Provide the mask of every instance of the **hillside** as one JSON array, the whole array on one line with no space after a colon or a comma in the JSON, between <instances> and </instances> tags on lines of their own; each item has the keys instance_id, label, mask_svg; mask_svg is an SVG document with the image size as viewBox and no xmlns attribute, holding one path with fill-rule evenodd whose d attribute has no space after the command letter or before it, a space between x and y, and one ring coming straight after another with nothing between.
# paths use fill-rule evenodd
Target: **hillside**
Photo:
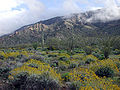
<instances>
[{"instance_id":1,"label":"hillside","mask_svg":"<svg viewBox=\"0 0 120 90\"><path fill-rule=\"evenodd\" d=\"M76 36L94 37L98 34L101 33L105 33L113 35L120 35L120 20L116 20L104 22L97 20L93 20L90 22L86 21L90 18L93 17L95 13L99 11L98 9L98 11L94 11L84 12L86 13L73 14L69 16L65 16L57 17L42 21L29 25L23 27L10 34L2 36L0 39L0 44L3 45L12 45L27 44L35 42L41 42L42 34L43 32L44 34L44 39L46 40L47 38L54 37L61 39L64 39L69 37L74 34Z\"/></svg>"}]
</instances>

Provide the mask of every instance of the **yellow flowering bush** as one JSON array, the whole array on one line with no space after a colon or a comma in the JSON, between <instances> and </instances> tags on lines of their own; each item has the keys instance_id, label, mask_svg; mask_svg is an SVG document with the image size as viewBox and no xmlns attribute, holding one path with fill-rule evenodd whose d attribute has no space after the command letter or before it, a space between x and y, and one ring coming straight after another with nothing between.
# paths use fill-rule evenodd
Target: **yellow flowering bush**
<instances>
[{"instance_id":1,"label":"yellow flowering bush","mask_svg":"<svg viewBox=\"0 0 120 90\"><path fill-rule=\"evenodd\" d=\"M69 74L70 76L70 78L69 78L71 82L77 82L76 85L77 87L78 85L80 89L86 90L90 90L91 87L91 90L95 90L93 89L98 90L102 89L105 90L111 90L109 89L114 90L119 90L120 88L119 86L118 88L118 86L113 84L111 79L101 78L100 78L91 70L83 68L77 68L73 69Z\"/></svg>"},{"instance_id":2,"label":"yellow flowering bush","mask_svg":"<svg viewBox=\"0 0 120 90\"><path fill-rule=\"evenodd\" d=\"M84 56L84 54L76 54L71 56L73 57L71 58L76 59L82 59Z\"/></svg>"},{"instance_id":3,"label":"yellow flowering bush","mask_svg":"<svg viewBox=\"0 0 120 90\"><path fill-rule=\"evenodd\" d=\"M60 66L64 66L68 67L69 65L69 63L63 61L59 61L58 63Z\"/></svg>"},{"instance_id":4,"label":"yellow flowering bush","mask_svg":"<svg viewBox=\"0 0 120 90\"><path fill-rule=\"evenodd\" d=\"M20 54L25 55L27 58L29 55L27 51L23 51L21 52L20 53ZM32 53L31 52L31 54L32 54Z\"/></svg>"},{"instance_id":5,"label":"yellow flowering bush","mask_svg":"<svg viewBox=\"0 0 120 90\"><path fill-rule=\"evenodd\" d=\"M58 56L60 57L64 57L71 58L69 57L71 56L66 53L59 53Z\"/></svg>"},{"instance_id":6,"label":"yellow flowering bush","mask_svg":"<svg viewBox=\"0 0 120 90\"><path fill-rule=\"evenodd\" d=\"M84 61L88 59L91 59L98 60L95 56L91 55L88 55L83 58Z\"/></svg>"},{"instance_id":7,"label":"yellow flowering bush","mask_svg":"<svg viewBox=\"0 0 120 90\"><path fill-rule=\"evenodd\" d=\"M46 72L49 72L52 77L54 77L55 80L59 80L60 82L61 78L61 75L56 73L56 71L52 68L51 68L49 64L43 63L42 63L39 61L31 59L32 60L30 60L27 62L23 64L23 66L16 68L9 72L12 74L8 77L12 78L16 75L22 72L26 72L30 75L40 75ZM38 67L30 66L33 65L37 66Z\"/></svg>"},{"instance_id":8,"label":"yellow flowering bush","mask_svg":"<svg viewBox=\"0 0 120 90\"><path fill-rule=\"evenodd\" d=\"M101 68L99 67L106 67L106 66L111 68L112 69L116 72L120 72L119 71L114 61L110 59L108 59L104 60L97 61L94 63L90 64L89 68L94 71L98 71L97 70Z\"/></svg>"},{"instance_id":9,"label":"yellow flowering bush","mask_svg":"<svg viewBox=\"0 0 120 90\"><path fill-rule=\"evenodd\" d=\"M71 59L70 62L70 64L74 63L75 64L79 64L81 61L78 59Z\"/></svg>"},{"instance_id":10,"label":"yellow flowering bush","mask_svg":"<svg viewBox=\"0 0 120 90\"><path fill-rule=\"evenodd\" d=\"M15 57L16 59L17 56L22 54L23 55L27 57L30 55L33 55L33 53L29 53L26 51L20 51L10 52L6 52L0 51L0 55L4 56L6 58L11 57Z\"/></svg>"},{"instance_id":11,"label":"yellow flowering bush","mask_svg":"<svg viewBox=\"0 0 120 90\"><path fill-rule=\"evenodd\" d=\"M1 55L5 57L5 58L12 57L16 57L20 54L17 50L17 52L5 52L1 51L0 54Z\"/></svg>"}]
</instances>

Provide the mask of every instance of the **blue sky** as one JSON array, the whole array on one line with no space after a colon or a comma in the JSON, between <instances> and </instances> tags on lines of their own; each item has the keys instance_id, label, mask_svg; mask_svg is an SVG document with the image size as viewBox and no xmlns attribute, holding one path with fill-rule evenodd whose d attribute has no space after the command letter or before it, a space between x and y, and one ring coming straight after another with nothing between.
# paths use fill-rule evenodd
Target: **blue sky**
<instances>
[{"instance_id":1,"label":"blue sky","mask_svg":"<svg viewBox=\"0 0 120 90\"><path fill-rule=\"evenodd\" d=\"M95 7L103 7L103 4L98 3L100 4L97 3L96 5L95 0L67 0L69 2L70 1L71 2L72 1L78 5L82 10L87 10L88 9L87 6L90 6L88 5ZM62 7L62 6L65 1L65 0L38 0L41 1L43 4L44 2L44 5L48 8L58 8ZM71 5L71 7L72 7L72 6Z\"/></svg>"},{"instance_id":2,"label":"blue sky","mask_svg":"<svg viewBox=\"0 0 120 90\"><path fill-rule=\"evenodd\" d=\"M107 14L112 13L112 12L117 13L117 11L114 12L115 9L116 11L116 6L119 6L120 4L120 0L0 0L0 35L1 35L12 32L17 29L25 25L37 22L38 21L46 19L53 17L58 16L68 15L72 13L78 13L90 10L94 10L102 8L107 8ZM109 14L112 15L114 14ZM7 24L7 28L6 26Z\"/></svg>"}]
</instances>

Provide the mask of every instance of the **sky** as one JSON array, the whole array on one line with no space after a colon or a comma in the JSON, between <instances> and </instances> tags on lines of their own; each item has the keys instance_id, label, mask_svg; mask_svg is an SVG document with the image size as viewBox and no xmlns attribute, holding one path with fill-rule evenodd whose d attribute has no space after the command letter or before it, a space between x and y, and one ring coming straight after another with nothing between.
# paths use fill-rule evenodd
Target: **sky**
<instances>
[{"instance_id":1,"label":"sky","mask_svg":"<svg viewBox=\"0 0 120 90\"><path fill-rule=\"evenodd\" d=\"M41 20L43 20L57 16L70 15L68 14L74 13L78 13L87 11L92 10L94 10L102 8L106 8L104 14L104 16L102 11L95 16L94 17L102 19L111 19L111 17L110 16L114 17L112 19L114 19L119 16L120 16L120 12L118 11L118 7L120 4L120 0L0 0L0 35L2 35L10 33L16 30L25 25L31 24L37 22ZM100 17L101 15L101 13L104 17ZM92 18L89 20L90 21Z\"/></svg>"}]
</instances>

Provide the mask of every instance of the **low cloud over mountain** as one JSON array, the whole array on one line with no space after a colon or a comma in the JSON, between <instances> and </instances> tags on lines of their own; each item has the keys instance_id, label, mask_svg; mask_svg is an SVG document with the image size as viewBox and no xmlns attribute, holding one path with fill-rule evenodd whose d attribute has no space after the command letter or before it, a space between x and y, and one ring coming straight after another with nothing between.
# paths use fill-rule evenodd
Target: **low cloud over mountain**
<instances>
[{"instance_id":1,"label":"low cloud over mountain","mask_svg":"<svg viewBox=\"0 0 120 90\"><path fill-rule=\"evenodd\" d=\"M96 12L92 17L91 16L88 20L86 20L90 22L94 20L97 20L105 22L106 21L115 20L120 18L120 10L118 6L120 5L120 0L83 0L56 0L58 1L53 0L49 1L47 0L41 1L43 0L2 0L0 3L0 35L6 34L12 32L21 27L25 25L29 24L42 20L50 18L55 16L59 16L68 15L71 13L79 13L91 10L102 9L97 11Z\"/></svg>"}]
</instances>

